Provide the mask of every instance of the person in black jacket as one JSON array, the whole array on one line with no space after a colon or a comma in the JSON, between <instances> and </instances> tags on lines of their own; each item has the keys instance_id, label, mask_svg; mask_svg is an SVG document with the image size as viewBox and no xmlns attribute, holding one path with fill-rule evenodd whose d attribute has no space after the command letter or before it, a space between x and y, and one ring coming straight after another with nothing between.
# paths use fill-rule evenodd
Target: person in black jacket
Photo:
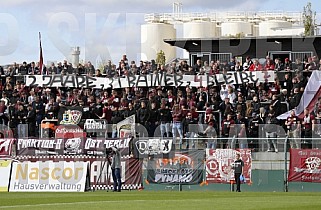
<instances>
[{"instance_id":1,"label":"person in black jacket","mask_svg":"<svg viewBox=\"0 0 321 210\"><path fill-rule=\"evenodd\" d=\"M238 154L240 153L236 154L236 159L232 166L232 167L234 170L234 174L237 187L236 193L237 192L241 192L240 185L241 185L240 176L243 175L244 163L240 158L240 154Z\"/></svg>"},{"instance_id":2,"label":"person in black jacket","mask_svg":"<svg viewBox=\"0 0 321 210\"><path fill-rule=\"evenodd\" d=\"M276 136L277 138L277 129L278 119L276 118L274 110L272 110L268 115L265 120L265 127L264 125L265 135L267 139L268 137L268 152L278 152L277 143Z\"/></svg>"},{"instance_id":3,"label":"person in black jacket","mask_svg":"<svg viewBox=\"0 0 321 210\"><path fill-rule=\"evenodd\" d=\"M156 103L154 102L152 102L151 105L149 120L148 123L149 121L149 127L148 131L149 133L149 137L154 137L154 134L155 130L159 123L159 111L156 106Z\"/></svg>"},{"instance_id":4,"label":"person in black jacket","mask_svg":"<svg viewBox=\"0 0 321 210\"><path fill-rule=\"evenodd\" d=\"M31 137L35 137L36 120L36 113L31 104L29 104L27 108L27 112L26 121L28 125L29 136Z\"/></svg>"},{"instance_id":5,"label":"person in black jacket","mask_svg":"<svg viewBox=\"0 0 321 210\"><path fill-rule=\"evenodd\" d=\"M146 128L148 132L149 127L148 122L150 117L150 113L146 106L145 100L141 102L141 106L138 110L136 114L137 117L136 118L137 120L140 125L145 127L145 129L141 129L139 128L140 132L139 130L140 137L141 136L146 134L143 134Z\"/></svg>"},{"instance_id":6,"label":"person in black jacket","mask_svg":"<svg viewBox=\"0 0 321 210\"><path fill-rule=\"evenodd\" d=\"M195 141L194 137L195 135L198 131L197 126L198 128L198 120L192 117L192 113L190 112L188 112L186 118L183 119L183 132L188 139L186 141L186 149L189 149L189 144L190 140L192 143L192 147L194 150L195 146Z\"/></svg>"},{"instance_id":7,"label":"person in black jacket","mask_svg":"<svg viewBox=\"0 0 321 210\"><path fill-rule=\"evenodd\" d=\"M169 109L167 108L165 103L162 103L160 108L159 111L159 117L160 125L161 137L163 138L164 136L169 137L169 131L170 123L172 119L171 113Z\"/></svg>"}]
</instances>

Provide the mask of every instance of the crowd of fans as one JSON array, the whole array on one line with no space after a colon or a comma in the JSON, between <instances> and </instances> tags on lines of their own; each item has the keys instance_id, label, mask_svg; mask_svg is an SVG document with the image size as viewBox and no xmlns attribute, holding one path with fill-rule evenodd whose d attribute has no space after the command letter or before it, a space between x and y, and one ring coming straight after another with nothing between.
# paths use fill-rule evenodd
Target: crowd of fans
<instances>
[{"instance_id":1,"label":"crowd of fans","mask_svg":"<svg viewBox=\"0 0 321 210\"><path fill-rule=\"evenodd\" d=\"M300 119L293 114L285 121L280 121L276 117L298 105L312 70L321 70L321 60L314 56L304 61L297 59L294 63L287 58L283 62L279 59L272 60L268 56L263 63L258 60L247 57L243 65L233 57L230 61L214 61L208 62L199 60L191 67L185 60L167 65L158 65L153 61L141 61L137 66L134 60L129 62L125 54L117 66L109 60L102 70L95 68L91 62L74 68L66 61L48 66L40 72L39 64L35 62L9 65L5 70L0 66L0 72L2 80L0 84L1 97L0 104L0 122L14 129L23 124L27 124L29 136L39 136L39 127L43 119L59 118L58 114L60 109L67 106L76 106L89 107L84 115L85 118L96 119L104 119L110 124L115 124L132 115L136 114L136 121L146 127L150 136L154 135L155 129L160 126L160 136L178 136L182 144L184 138L191 138L195 136L220 137L246 137L255 138L259 137L259 125L268 124L280 125L287 129L290 135L296 136L294 125L300 124L306 132L303 132L304 137L310 137L315 118L321 116L321 103L316 104L316 110L306 110L306 117ZM161 72L192 75L211 74L223 73L227 71L263 71L272 70L276 72L276 78L274 82L263 82L255 84L228 85L214 86L205 88L201 87L165 87L110 89L101 90L97 89L79 89L62 87L58 88L32 87L27 87L20 76L34 74L83 74L99 77L117 77L127 75L151 74ZM239 146L257 148L257 142L252 140L245 142L239 142ZM276 131L267 125L263 133L271 134L272 139L277 136L272 133ZM269 151L278 151L273 139L269 147ZM218 146L216 141L208 141L207 146L214 148ZM193 126L198 128L190 131L189 124L204 124L204 126ZM220 146L225 147L229 146L227 140ZM187 148L191 142L187 141ZM195 143L191 140L193 148Z\"/></svg>"}]
</instances>

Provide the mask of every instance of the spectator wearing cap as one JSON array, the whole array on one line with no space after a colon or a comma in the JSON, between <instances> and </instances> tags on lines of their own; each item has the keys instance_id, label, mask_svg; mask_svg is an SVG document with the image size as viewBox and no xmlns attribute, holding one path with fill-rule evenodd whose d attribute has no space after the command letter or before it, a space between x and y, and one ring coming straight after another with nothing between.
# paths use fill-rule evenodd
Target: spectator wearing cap
<instances>
[{"instance_id":1,"label":"spectator wearing cap","mask_svg":"<svg viewBox=\"0 0 321 210\"><path fill-rule=\"evenodd\" d=\"M285 58L284 66L284 70L288 71L292 70L292 62L288 59L290 58Z\"/></svg>"}]
</instances>

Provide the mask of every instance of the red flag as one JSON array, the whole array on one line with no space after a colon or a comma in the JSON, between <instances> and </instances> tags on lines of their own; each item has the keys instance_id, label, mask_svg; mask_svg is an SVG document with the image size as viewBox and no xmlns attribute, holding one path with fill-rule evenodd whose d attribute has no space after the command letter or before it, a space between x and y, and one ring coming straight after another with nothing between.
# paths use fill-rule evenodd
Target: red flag
<instances>
[{"instance_id":1,"label":"red flag","mask_svg":"<svg viewBox=\"0 0 321 210\"><path fill-rule=\"evenodd\" d=\"M43 59L42 48L41 39L41 35L39 31L39 35L40 49L40 57L39 64L39 68L40 76L42 74L43 68Z\"/></svg>"}]
</instances>

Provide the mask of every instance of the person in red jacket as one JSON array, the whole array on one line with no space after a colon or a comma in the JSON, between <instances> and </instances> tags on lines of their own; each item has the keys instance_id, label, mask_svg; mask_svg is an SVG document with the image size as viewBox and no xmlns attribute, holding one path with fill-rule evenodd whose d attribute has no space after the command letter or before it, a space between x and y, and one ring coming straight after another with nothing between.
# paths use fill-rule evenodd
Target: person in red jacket
<instances>
[{"instance_id":1,"label":"person in red jacket","mask_svg":"<svg viewBox=\"0 0 321 210\"><path fill-rule=\"evenodd\" d=\"M260 64L258 60L254 60L254 63L249 67L249 71L262 71L263 69L261 64Z\"/></svg>"}]
</instances>

